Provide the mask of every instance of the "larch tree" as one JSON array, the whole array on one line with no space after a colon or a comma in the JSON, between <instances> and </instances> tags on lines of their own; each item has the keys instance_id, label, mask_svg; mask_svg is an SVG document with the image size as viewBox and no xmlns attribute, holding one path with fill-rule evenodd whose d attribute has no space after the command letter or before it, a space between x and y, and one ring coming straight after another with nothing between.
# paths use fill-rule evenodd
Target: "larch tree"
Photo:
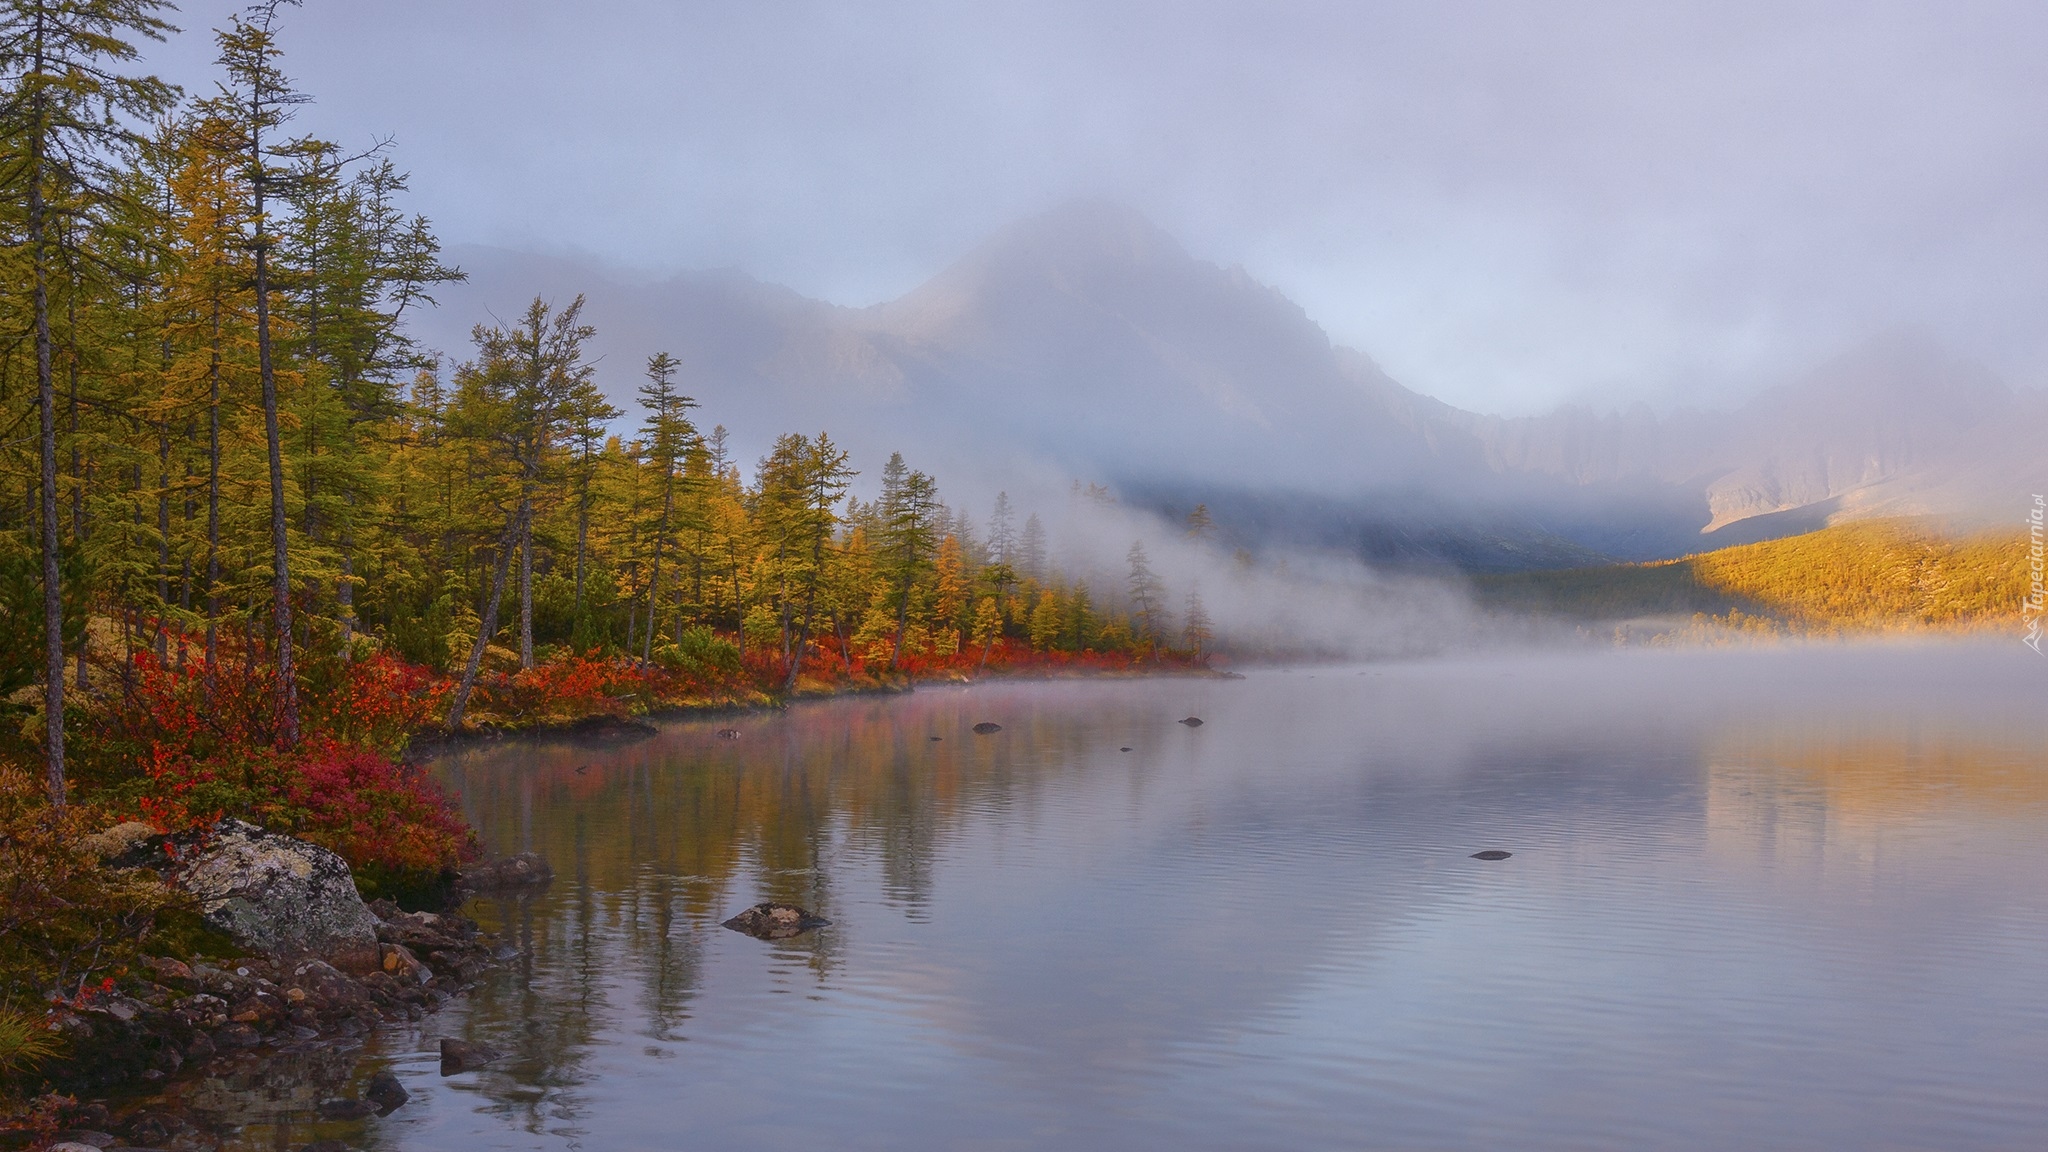
<instances>
[{"instance_id":1,"label":"larch tree","mask_svg":"<svg viewBox=\"0 0 2048 1152\"><path fill-rule=\"evenodd\" d=\"M1201 660L1205 645L1214 637L1213 622L1205 608L1198 585L1190 588L1186 603L1182 634L1184 644L1197 661Z\"/></svg>"},{"instance_id":2,"label":"larch tree","mask_svg":"<svg viewBox=\"0 0 2048 1152\"><path fill-rule=\"evenodd\" d=\"M583 359L583 347L596 331L580 321L585 299L581 296L559 311L537 296L528 307L522 323L510 329L478 327L473 334L478 358L460 368L453 420L463 441L479 450L479 464L494 467L493 489L504 507L504 527L497 537L492 571L480 615L479 630L451 700L448 728L458 729L497 623L512 553L520 555L520 656L522 668L532 666L532 584L533 520L548 466L570 418L595 387L592 366Z\"/></svg>"},{"instance_id":3,"label":"larch tree","mask_svg":"<svg viewBox=\"0 0 2048 1152\"><path fill-rule=\"evenodd\" d=\"M883 488L878 511L883 570L896 602L896 622L888 669L897 669L909 620L912 596L921 575L931 566L935 544L935 523L939 511L934 480L922 472L908 470L900 453L892 453L883 473Z\"/></svg>"},{"instance_id":4,"label":"larch tree","mask_svg":"<svg viewBox=\"0 0 2048 1152\"><path fill-rule=\"evenodd\" d=\"M675 510L675 498L680 466L696 434L686 415L697 402L677 390L673 379L680 366L666 351L649 358L646 373L649 382L639 387L640 404L647 414L643 429L646 460L659 471L661 506L654 532L648 582L648 622L641 655L642 662L650 661L657 628L661 565Z\"/></svg>"},{"instance_id":5,"label":"larch tree","mask_svg":"<svg viewBox=\"0 0 2048 1152\"><path fill-rule=\"evenodd\" d=\"M39 519L43 604L45 765L52 806L65 807L64 710L65 619L59 525L54 354L49 285L66 241L105 223L105 209L117 195L117 165L132 154L139 139L123 121L156 116L172 106L176 90L156 78L125 75L116 70L136 60L135 37L161 40L173 28L157 14L169 5L158 0L8 0L0 10L0 57L9 71L6 101L0 108L0 133L14 144L0 180L26 202L25 238L31 277L31 303L39 433Z\"/></svg>"},{"instance_id":6,"label":"larch tree","mask_svg":"<svg viewBox=\"0 0 2048 1152\"><path fill-rule=\"evenodd\" d=\"M1134 621L1138 626L1141 639L1154 646L1161 640L1165 630L1164 586L1150 566L1149 559L1141 541L1134 541L1127 555L1128 572L1127 587Z\"/></svg>"},{"instance_id":7,"label":"larch tree","mask_svg":"<svg viewBox=\"0 0 2048 1152\"><path fill-rule=\"evenodd\" d=\"M281 54L275 30L279 9L299 0L263 0L250 8L251 20L232 16L229 28L217 31L218 63L227 76L216 98L207 102L207 124L224 134L213 146L241 157L250 204L245 243L252 256L256 345L268 471L272 613L278 700L277 739L288 746L298 742L299 704L292 615L289 530L272 300L273 253L280 239L271 213L289 205L285 195L296 177L291 165L321 146L313 141L278 137L306 96L294 90L278 64Z\"/></svg>"}]
</instances>

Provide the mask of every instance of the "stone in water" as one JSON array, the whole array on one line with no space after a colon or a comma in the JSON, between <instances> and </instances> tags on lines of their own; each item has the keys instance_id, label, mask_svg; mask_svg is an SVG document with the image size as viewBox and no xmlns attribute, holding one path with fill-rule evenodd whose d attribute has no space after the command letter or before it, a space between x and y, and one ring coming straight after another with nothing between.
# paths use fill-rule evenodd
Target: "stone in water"
<instances>
[{"instance_id":1,"label":"stone in water","mask_svg":"<svg viewBox=\"0 0 2048 1152\"><path fill-rule=\"evenodd\" d=\"M972 730L977 734L987 735L1000 731L1002 726L998 724L990 722L982 722L974 725Z\"/></svg>"},{"instance_id":2,"label":"stone in water","mask_svg":"<svg viewBox=\"0 0 2048 1152\"><path fill-rule=\"evenodd\" d=\"M1480 860L1493 861L1509 859L1513 853L1502 850L1485 850L1472 854L1471 858Z\"/></svg>"},{"instance_id":3,"label":"stone in water","mask_svg":"<svg viewBox=\"0 0 2048 1152\"><path fill-rule=\"evenodd\" d=\"M448 1076L486 1065L504 1058L500 1052L486 1046L443 1037L440 1043L440 1072L442 1076Z\"/></svg>"},{"instance_id":4,"label":"stone in water","mask_svg":"<svg viewBox=\"0 0 2048 1152\"><path fill-rule=\"evenodd\" d=\"M772 902L765 902L751 907L724 922L723 927L766 940L785 939L832 923L828 920L796 906Z\"/></svg>"}]
</instances>

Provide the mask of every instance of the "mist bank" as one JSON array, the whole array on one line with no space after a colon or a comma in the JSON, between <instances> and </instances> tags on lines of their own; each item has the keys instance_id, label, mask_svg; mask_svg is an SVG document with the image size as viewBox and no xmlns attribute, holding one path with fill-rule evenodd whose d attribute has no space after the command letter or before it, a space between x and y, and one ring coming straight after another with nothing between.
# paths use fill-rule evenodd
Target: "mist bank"
<instances>
[{"instance_id":1,"label":"mist bank","mask_svg":"<svg viewBox=\"0 0 2048 1152\"><path fill-rule=\"evenodd\" d=\"M1166 515L1203 503L1248 548L1332 550L1392 565L1497 570L1664 558L1868 516L1942 514L1994 521L2015 515L2030 492L2048 489L2048 460L2035 447L2048 427L2048 401L1909 329L1892 330L1724 411L1566 408L1538 417L1497 417L1456 409L1395 382L1364 352L1339 346L1297 304L1242 271L1197 260L1135 211L1084 201L1024 221L992 237L915 291L873 307L841 308L727 269L656 280L623 276L578 258L470 248L452 252L472 277L413 323L431 344L460 350L473 318L514 310L536 292L559 301L588 293L601 382L616 400L628 395L646 355L668 350L682 362L682 385L731 429L739 457L753 458L792 423L824 429L864 460L904 451L962 495L984 503L998 492L1098 482Z\"/></svg>"}]
</instances>

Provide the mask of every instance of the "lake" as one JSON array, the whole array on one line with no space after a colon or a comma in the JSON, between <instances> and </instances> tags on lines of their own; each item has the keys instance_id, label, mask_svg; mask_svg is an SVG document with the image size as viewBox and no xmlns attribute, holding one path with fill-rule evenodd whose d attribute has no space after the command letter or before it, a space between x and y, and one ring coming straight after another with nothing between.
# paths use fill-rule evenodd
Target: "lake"
<instances>
[{"instance_id":1,"label":"lake","mask_svg":"<svg viewBox=\"0 0 2048 1152\"><path fill-rule=\"evenodd\" d=\"M307 1125L301 1101L218 1086L222 1107L245 1108L244 1146L278 1148L321 1135L391 1149L1986 1149L2048 1144L2048 661L2014 644L1519 655L1252 671L1244 678L1001 683L801 704L783 712L667 723L658 738L611 750L515 743L451 756L436 765L493 852L542 851L559 873L545 893L471 907L521 953L436 1017L382 1034L341 1080L392 1067L414 1098L387 1119ZM724 918L764 898L801 904L833 922L803 937L768 943L719 927ZM512 1055L491 1068L441 1079L434 1053L442 1035L486 1043Z\"/></svg>"}]
</instances>

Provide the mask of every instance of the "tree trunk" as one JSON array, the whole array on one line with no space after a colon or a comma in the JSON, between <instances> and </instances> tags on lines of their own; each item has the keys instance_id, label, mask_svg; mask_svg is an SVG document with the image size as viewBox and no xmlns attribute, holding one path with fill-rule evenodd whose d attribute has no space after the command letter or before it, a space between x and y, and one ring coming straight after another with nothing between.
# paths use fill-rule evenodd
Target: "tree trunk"
<instances>
[{"instance_id":1,"label":"tree trunk","mask_svg":"<svg viewBox=\"0 0 2048 1152\"><path fill-rule=\"evenodd\" d=\"M30 149L28 236L33 268L33 305L38 386L42 539L41 544L44 601L46 774L51 803L58 813L66 807L64 728L65 655L63 645L63 613L59 545L55 396L47 282L46 209L42 194L43 141L39 132L31 134ZM37 123L40 128L42 95L38 94Z\"/></svg>"},{"instance_id":2,"label":"tree trunk","mask_svg":"<svg viewBox=\"0 0 2048 1152\"><path fill-rule=\"evenodd\" d=\"M459 731L465 710L479 673L482 659L490 640L497 630L497 621L512 551L521 535L526 505L523 501L500 541L487 597L481 616L478 634L453 697L446 727L451 732Z\"/></svg>"},{"instance_id":3,"label":"tree trunk","mask_svg":"<svg viewBox=\"0 0 2048 1152\"><path fill-rule=\"evenodd\" d=\"M160 417L158 423L159 468L157 521L158 535L157 594L159 599L154 643L155 657L160 668L167 664L168 652L165 620L169 602L170 540L170 503L169 480L170 441L166 418Z\"/></svg>"},{"instance_id":4,"label":"tree trunk","mask_svg":"<svg viewBox=\"0 0 2048 1152\"><path fill-rule=\"evenodd\" d=\"M650 577L648 627L643 646L642 663L647 663L651 658L652 641L656 628L660 564L673 506L673 470L665 478L663 511L657 530Z\"/></svg>"},{"instance_id":5,"label":"tree trunk","mask_svg":"<svg viewBox=\"0 0 2048 1152\"><path fill-rule=\"evenodd\" d=\"M522 500L520 516L522 527L519 549L520 555L519 584L520 606L520 659L522 670L534 667L534 651L532 627L532 558L533 547L532 520L529 502Z\"/></svg>"},{"instance_id":6,"label":"tree trunk","mask_svg":"<svg viewBox=\"0 0 2048 1152\"><path fill-rule=\"evenodd\" d=\"M259 367L268 459L273 576L272 591L278 684L279 742L288 747L297 744L299 732L298 697L293 654L293 629L288 558L288 527L281 448L278 395L273 364L269 312L267 243L259 236L255 249L255 302ZM254 202L254 217L260 230L264 225L262 183L259 175ZM263 157L259 146L252 147L252 160L260 167Z\"/></svg>"},{"instance_id":7,"label":"tree trunk","mask_svg":"<svg viewBox=\"0 0 2048 1152\"><path fill-rule=\"evenodd\" d=\"M206 620L204 658L207 697L210 702L216 681L219 654L218 643L220 560L221 443L220 438L221 358L220 340L221 308L217 295L211 307L211 344L209 368L206 585Z\"/></svg>"},{"instance_id":8,"label":"tree trunk","mask_svg":"<svg viewBox=\"0 0 2048 1152\"><path fill-rule=\"evenodd\" d=\"M79 410L79 370L75 349L76 309L75 290L67 301L67 318L74 341L74 350L67 363L68 391L68 429L71 440L71 470L74 481L71 498L74 543L81 548L86 537L85 498L86 494L85 469L81 445ZM75 657L75 675L77 688L82 692L89 690L87 651L89 632L82 639ZM45 322L47 322L47 305L45 305Z\"/></svg>"}]
</instances>

